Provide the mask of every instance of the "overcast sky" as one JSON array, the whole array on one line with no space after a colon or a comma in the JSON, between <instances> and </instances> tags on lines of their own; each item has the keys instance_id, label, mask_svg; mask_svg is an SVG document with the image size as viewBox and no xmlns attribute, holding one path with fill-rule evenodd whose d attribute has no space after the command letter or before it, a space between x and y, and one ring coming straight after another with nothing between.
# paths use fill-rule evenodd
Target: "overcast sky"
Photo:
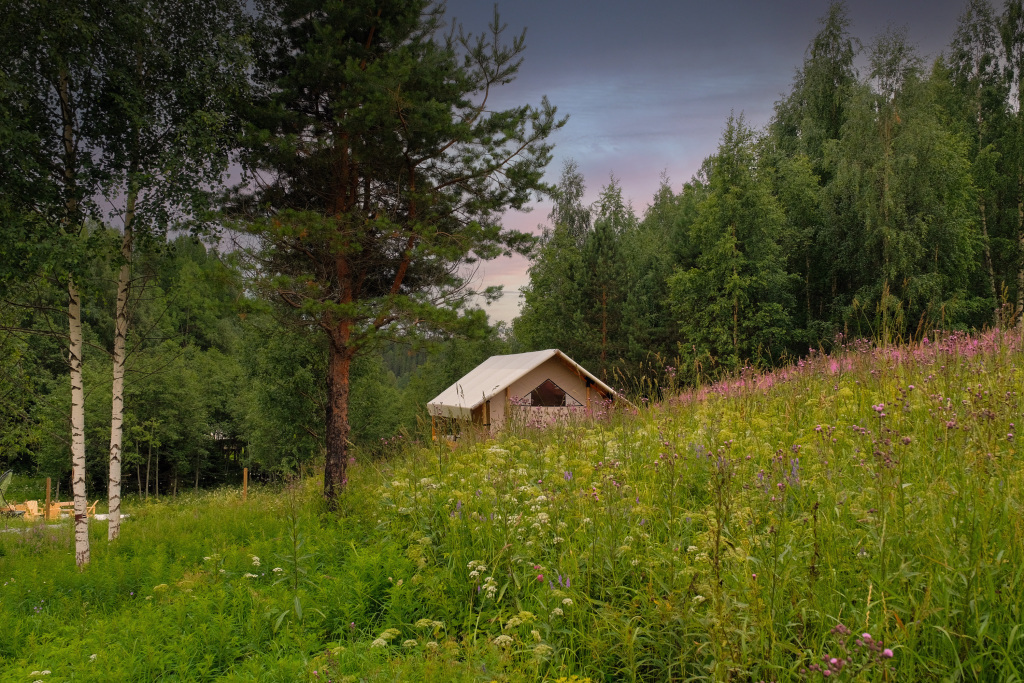
<instances>
[{"instance_id":1,"label":"overcast sky","mask_svg":"<svg viewBox=\"0 0 1024 683\"><path fill-rule=\"evenodd\" d=\"M509 35L527 28L525 60L517 80L499 91L495 107L539 102L544 94L570 122L554 136L554 159L548 169L547 181L556 182L566 159L575 159L588 182L586 201L592 201L613 173L640 215L659 185L663 171L677 192L714 150L729 112L744 113L749 124L759 128L768 122L775 101L788 90L829 3L825 0L720 0L714 3L677 0L506 0L497 4ZM848 2L851 32L866 45L889 25L905 26L922 56L934 57L946 49L966 0L873 0ZM477 277L481 286L503 284L507 294L486 309L493 320L510 320L519 313L519 288L528 282L526 259L514 258L484 263ZM470 32L484 31L493 15L493 3L480 0L447 0L447 17L458 19ZM546 223L550 205L542 202L527 214L511 213L504 218L507 226L533 230Z\"/></svg>"}]
</instances>

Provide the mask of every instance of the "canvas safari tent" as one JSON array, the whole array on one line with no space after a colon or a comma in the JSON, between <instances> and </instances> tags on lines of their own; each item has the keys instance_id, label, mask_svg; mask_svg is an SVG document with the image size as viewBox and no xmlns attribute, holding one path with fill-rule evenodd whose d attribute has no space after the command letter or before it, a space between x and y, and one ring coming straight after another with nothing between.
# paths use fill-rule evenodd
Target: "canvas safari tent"
<instances>
[{"instance_id":1,"label":"canvas safari tent","mask_svg":"<svg viewBox=\"0 0 1024 683\"><path fill-rule=\"evenodd\" d=\"M540 351L491 357L445 390L427 404L435 436L441 433L450 435L457 434L463 425L472 424L490 433L501 429L513 414L549 418L570 414L575 411L587 411L617 397L615 391L556 348Z\"/></svg>"}]
</instances>

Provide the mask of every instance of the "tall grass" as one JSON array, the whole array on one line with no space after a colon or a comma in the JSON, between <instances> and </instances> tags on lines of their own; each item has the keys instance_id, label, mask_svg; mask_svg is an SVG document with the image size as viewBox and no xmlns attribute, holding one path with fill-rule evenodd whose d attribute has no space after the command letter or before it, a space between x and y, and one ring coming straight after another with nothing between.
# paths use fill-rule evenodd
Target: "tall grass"
<instances>
[{"instance_id":1,"label":"tall grass","mask_svg":"<svg viewBox=\"0 0 1024 683\"><path fill-rule=\"evenodd\" d=\"M949 335L903 347L880 348L861 342L772 373L750 372L598 421L573 420L542 431L529 428L455 449L428 446L384 462L357 464L341 516L320 510L315 479L278 491L257 491L245 505L235 491L135 507L119 542L107 547L97 526L93 564L81 575L72 568L70 527L0 535L0 681L28 681L33 671L51 670L39 680L559 680L978 680L1018 681L1024 671L1021 625L1024 602L1024 471L1015 431L1023 419L1024 356L1019 338L994 332L978 337Z\"/></svg>"}]
</instances>

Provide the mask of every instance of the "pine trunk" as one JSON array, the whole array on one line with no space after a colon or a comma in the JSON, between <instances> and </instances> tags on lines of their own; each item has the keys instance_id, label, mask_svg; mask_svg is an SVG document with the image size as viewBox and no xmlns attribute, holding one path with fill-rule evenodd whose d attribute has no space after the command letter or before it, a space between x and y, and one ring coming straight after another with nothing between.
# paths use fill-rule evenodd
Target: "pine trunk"
<instances>
[{"instance_id":1,"label":"pine trunk","mask_svg":"<svg viewBox=\"0 0 1024 683\"><path fill-rule=\"evenodd\" d=\"M136 199L134 190L129 194L121 252L124 260L120 267L116 305L113 359L112 410L109 458L108 502L109 506L108 531L108 540L118 539L120 528L120 518L124 400L124 377L126 354L126 338L128 323L128 306L130 279L130 263L132 252L132 225Z\"/></svg>"},{"instance_id":2,"label":"pine trunk","mask_svg":"<svg viewBox=\"0 0 1024 683\"><path fill-rule=\"evenodd\" d=\"M80 299L72 277L68 279L69 303L68 307L69 327L69 359L71 385L72 469L72 482L74 506L75 536L75 555L77 567L82 568L90 561L85 474L84 398L82 371L82 356L83 340Z\"/></svg>"},{"instance_id":3,"label":"pine trunk","mask_svg":"<svg viewBox=\"0 0 1024 683\"><path fill-rule=\"evenodd\" d=\"M348 446L349 428L348 413L350 390L351 353L347 347L340 347L332 342L330 349L327 389L326 428L326 452L324 486L324 496L330 508L334 510L337 506L337 499L347 483Z\"/></svg>"}]
</instances>

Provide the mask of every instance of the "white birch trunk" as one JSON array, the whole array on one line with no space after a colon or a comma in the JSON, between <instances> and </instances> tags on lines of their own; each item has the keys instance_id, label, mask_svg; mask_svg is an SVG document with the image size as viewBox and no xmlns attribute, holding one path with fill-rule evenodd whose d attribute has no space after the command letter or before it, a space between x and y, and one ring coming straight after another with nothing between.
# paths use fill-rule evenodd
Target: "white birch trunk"
<instances>
[{"instance_id":1,"label":"white birch trunk","mask_svg":"<svg viewBox=\"0 0 1024 683\"><path fill-rule=\"evenodd\" d=\"M1020 258L1021 260L1018 265L1018 281L1016 309L1017 320L1017 324L1024 332L1024 172L1019 171L1018 180L1018 238Z\"/></svg>"},{"instance_id":2,"label":"white birch trunk","mask_svg":"<svg viewBox=\"0 0 1024 683\"><path fill-rule=\"evenodd\" d=\"M90 561L85 476L84 398L82 372L82 356L83 340L79 294L74 284L73 279L69 277L68 283L69 303L68 307L69 325L69 362L71 383L72 481L74 505L75 539L75 555L77 567L82 568Z\"/></svg>"},{"instance_id":3,"label":"white birch trunk","mask_svg":"<svg viewBox=\"0 0 1024 683\"><path fill-rule=\"evenodd\" d=\"M111 432L109 458L108 503L109 508L108 527L108 541L119 537L121 513L120 508L121 498L123 425L124 403L124 377L126 353L126 336L128 324L128 304L130 280L130 262L132 251L132 228L135 200L134 191L128 197L128 210L125 221L125 228L122 244L122 255L124 259L119 272L117 301L116 306L113 358L112 407Z\"/></svg>"}]
</instances>

